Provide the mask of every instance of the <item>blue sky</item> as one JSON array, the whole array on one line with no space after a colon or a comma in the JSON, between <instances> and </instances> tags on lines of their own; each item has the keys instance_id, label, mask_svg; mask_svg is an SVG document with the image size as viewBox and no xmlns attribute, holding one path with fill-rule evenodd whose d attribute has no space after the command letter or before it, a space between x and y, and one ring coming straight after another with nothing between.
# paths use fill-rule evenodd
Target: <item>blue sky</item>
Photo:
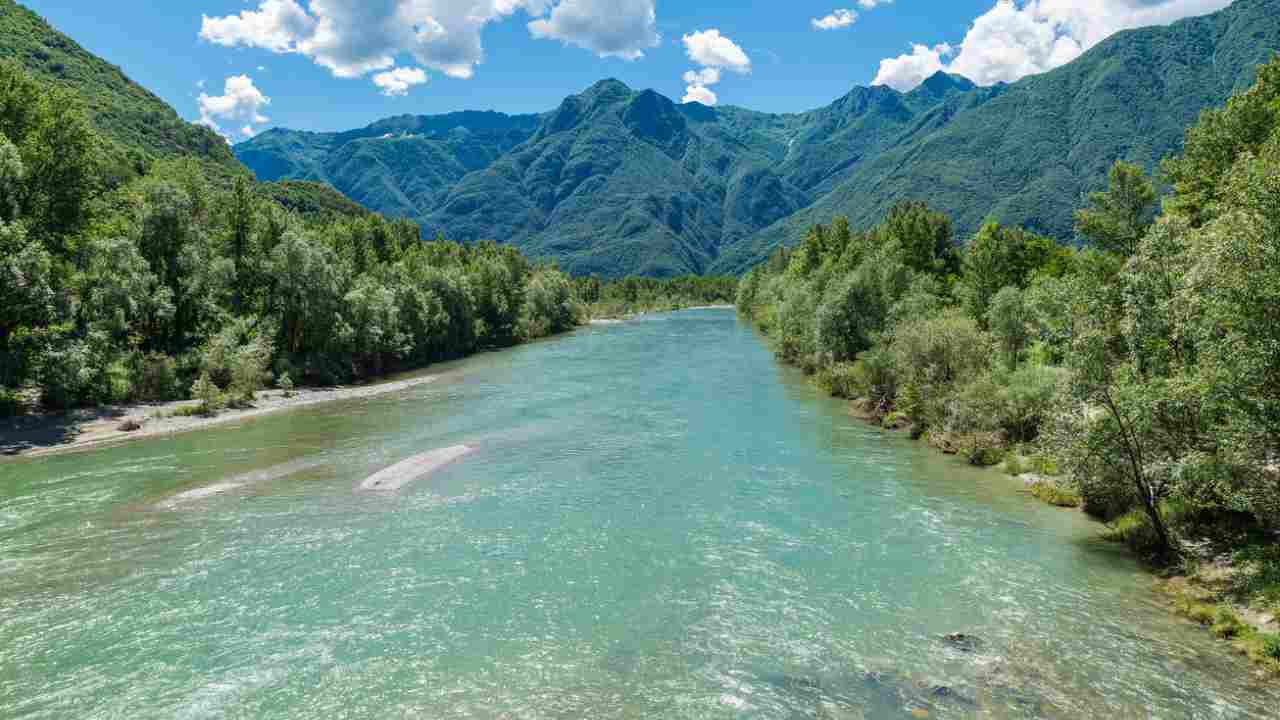
<instances>
[{"instance_id":1,"label":"blue sky","mask_svg":"<svg viewBox=\"0 0 1280 720\"><path fill-rule=\"evenodd\" d=\"M609 76L639 88L653 88L678 101L686 97L776 112L799 111L825 105L854 87L878 81L905 90L939 68L961 73L983 84L1011 80L1064 63L1117 29L1170 21L1223 8L1230 0L869 0L790 0L783 2L620 0L205 0L199 3L144 0L28 0L27 5L94 53L104 56L194 121L203 115L235 140L274 125L311 130L347 130L396 113L440 113L463 109L538 112L551 109L565 96ZM418 28L418 36L399 33L409 23Z\"/></svg>"}]
</instances>

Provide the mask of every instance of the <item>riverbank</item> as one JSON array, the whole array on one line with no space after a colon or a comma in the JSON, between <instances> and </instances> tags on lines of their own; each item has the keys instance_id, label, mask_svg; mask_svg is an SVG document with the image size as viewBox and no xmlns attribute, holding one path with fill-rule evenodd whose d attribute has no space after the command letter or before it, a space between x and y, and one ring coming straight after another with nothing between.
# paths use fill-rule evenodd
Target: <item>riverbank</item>
<instances>
[{"instance_id":1,"label":"riverbank","mask_svg":"<svg viewBox=\"0 0 1280 720\"><path fill-rule=\"evenodd\" d=\"M84 451L129 442L191 432L248 420L267 415L326 403L366 398L403 391L438 379L438 375L427 375L404 380L327 388L300 388L290 393L279 390L259 391L249 408L225 409L212 416L194 414L199 401L187 400L158 403L138 403L85 408L63 412L36 413L0 419L0 459L22 457L29 458ZM681 305L673 308L643 310L621 316L593 317L587 325L595 326L615 324L646 315L685 310L732 310L732 305Z\"/></svg>"},{"instance_id":2,"label":"riverbank","mask_svg":"<svg viewBox=\"0 0 1280 720\"><path fill-rule=\"evenodd\" d=\"M590 324L596 325L603 324L610 324L649 315L690 310L732 310L736 308L731 304L701 304L664 303L655 305L642 304L638 305L627 305L605 304L593 306L590 311L591 319Z\"/></svg>"},{"instance_id":3,"label":"riverbank","mask_svg":"<svg viewBox=\"0 0 1280 720\"><path fill-rule=\"evenodd\" d=\"M250 420L267 415L327 403L368 398L400 392L436 381L439 375L425 375L419 377L367 385L326 388L303 388L287 394L278 390L258 392L251 406L243 409L227 409L211 417L189 414L199 403L195 400L100 407L62 413L21 416L0 421L0 457L39 457L87 450L145 439L185 433Z\"/></svg>"},{"instance_id":4,"label":"riverbank","mask_svg":"<svg viewBox=\"0 0 1280 720\"><path fill-rule=\"evenodd\" d=\"M1153 576L1155 592L1165 601L1172 612L1200 626L1217 640L1229 643L1234 650L1252 661L1260 678L1280 679L1280 537L1260 538L1251 543L1238 541L1234 551L1207 539L1182 543L1183 561L1173 568L1143 564ZM1044 458L1026 458L1011 450L1001 463L984 466L989 470L1021 481L1025 493L1045 504L1084 515L1080 496L1062 482ZM963 454L955 444L918 433L896 415L877 412L866 399L847 400L850 416L887 432L910 436L943 455L955 456ZM1100 536L1111 542L1126 544L1129 529L1124 520L1109 524L1096 519Z\"/></svg>"}]
</instances>

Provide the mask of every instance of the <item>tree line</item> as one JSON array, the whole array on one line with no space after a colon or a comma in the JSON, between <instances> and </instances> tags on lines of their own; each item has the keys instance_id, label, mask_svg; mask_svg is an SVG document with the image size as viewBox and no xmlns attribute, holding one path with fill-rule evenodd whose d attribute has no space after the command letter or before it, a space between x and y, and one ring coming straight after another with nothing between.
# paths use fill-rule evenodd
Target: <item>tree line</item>
<instances>
[{"instance_id":1,"label":"tree line","mask_svg":"<svg viewBox=\"0 0 1280 720\"><path fill-rule=\"evenodd\" d=\"M0 64L0 412L15 412L33 401L49 408L199 396L243 403L267 383L343 383L571 330L585 320L585 309L570 278L550 265L534 263L514 249L489 242L466 246L444 241L422 242L418 225L369 214L298 214L282 207L279 189L261 188L244 175L232 179L193 159L156 161L135 177L114 171L112 145L94 132L74 94L33 79L15 64Z\"/></svg>"},{"instance_id":2,"label":"tree line","mask_svg":"<svg viewBox=\"0 0 1280 720\"><path fill-rule=\"evenodd\" d=\"M596 276L575 278L575 286L580 298L589 306L593 317L604 318L620 317L645 312L662 312L702 305L732 305L736 299L738 278L721 276L689 276L666 279L639 277L629 277L603 282Z\"/></svg>"},{"instance_id":3,"label":"tree line","mask_svg":"<svg viewBox=\"0 0 1280 720\"><path fill-rule=\"evenodd\" d=\"M1182 537L1215 531L1280 528L1280 66L1280 59L1260 69L1255 87L1204 115L1186 134L1184 151L1164 162L1159 180L1169 189L1162 202L1153 180L1131 164L1116 162L1106 191L1093 194L1075 219L1083 248L1066 248L1026 230L990 222L959 248L948 219L918 202L900 203L876 228L856 233L843 218L811 229L795 248L780 250L741 281L736 305L768 334L779 357L812 373L832 394L857 399L869 413L981 464L995 464L1011 451L1032 458L1089 512L1128 527L1126 539L1156 560L1176 558Z\"/></svg>"}]
</instances>

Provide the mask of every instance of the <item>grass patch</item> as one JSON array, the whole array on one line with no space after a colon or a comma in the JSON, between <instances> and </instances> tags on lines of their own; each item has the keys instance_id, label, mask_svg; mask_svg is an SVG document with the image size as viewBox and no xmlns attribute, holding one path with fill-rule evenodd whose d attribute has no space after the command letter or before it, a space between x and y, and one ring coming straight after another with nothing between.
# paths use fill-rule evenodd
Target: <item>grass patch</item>
<instances>
[{"instance_id":1,"label":"grass patch","mask_svg":"<svg viewBox=\"0 0 1280 720\"><path fill-rule=\"evenodd\" d=\"M1029 492L1038 499L1053 506L1064 508L1080 508L1082 501L1080 495L1070 488L1055 482L1037 482L1030 485Z\"/></svg>"},{"instance_id":2,"label":"grass patch","mask_svg":"<svg viewBox=\"0 0 1280 720\"><path fill-rule=\"evenodd\" d=\"M1241 638L1250 632L1249 626L1242 622L1229 607L1222 606L1217 609L1211 629L1214 634L1221 639L1230 639Z\"/></svg>"},{"instance_id":3,"label":"grass patch","mask_svg":"<svg viewBox=\"0 0 1280 720\"><path fill-rule=\"evenodd\" d=\"M1151 558L1158 554L1160 547L1160 540L1150 520L1142 509L1135 509L1108 524L1102 535L1105 540L1124 544L1142 557Z\"/></svg>"},{"instance_id":4,"label":"grass patch","mask_svg":"<svg viewBox=\"0 0 1280 720\"><path fill-rule=\"evenodd\" d=\"M1210 631L1217 638L1230 643L1235 651L1247 657L1265 673L1274 677L1280 677L1280 634L1262 632L1241 618L1238 610L1240 598L1233 589L1237 583L1224 583L1202 574L1192 574L1185 577L1176 577L1158 584L1161 590L1172 599L1175 611Z\"/></svg>"},{"instance_id":5,"label":"grass patch","mask_svg":"<svg viewBox=\"0 0 1280 720\"><path fill-rule=\"evenodd\" d=\"M1267 634L1260 637L1260 643L1261 651L1264 657L1273 660L1280 661L1280 634Z\"/></svg>"}]
</instances>

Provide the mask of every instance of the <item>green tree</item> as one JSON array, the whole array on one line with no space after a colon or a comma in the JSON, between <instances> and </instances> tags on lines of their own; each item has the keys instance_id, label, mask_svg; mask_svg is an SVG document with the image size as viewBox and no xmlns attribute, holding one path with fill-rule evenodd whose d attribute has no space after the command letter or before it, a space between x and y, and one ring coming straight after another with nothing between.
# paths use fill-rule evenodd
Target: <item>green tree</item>
<instances>
[{"instance_id":1,"label":"green tree","mask_svg":"<svg viewBox=\"0 0 1280 720\"><path fill-rule=\"evenodd\" d=\"M892 207L880 229L889 242L896 244L901 249L903 262L914 271L944 276L958 272L958 256L955 250L952 223L946 215L931 211L925 203L916 201L902 201Z\"/></svg>"},{"instance_id":2,"label":"green tree","mask_svg":"<svg viewBox=\"0 0 1280 720\"><path fill-rule=\"evenodd\" d=\"M343 267L332 250L308 239L299 233L289 233L274 251L270 268L274 288L272 309L280 321L281 346L285 351L296 354L323 351L332 347L337 339L336 331L341 320L341 305L347 281Z\"/></svg>"},{"instance_id":3,"label":"green tree","mask_svg":"<svg viewBox=\"0 0 1280 720\"><path fill-rule=\"evenodd\" d=\"M1004 287L1025 289L1040 270L1056 259L1055 242L1018 228L1011 228L989 221L964 249L962 262L963 280L957 292L972 316L984 325L992 298Z\"/></svg>"},{"instance_id":4,"label":"green tree","mask_svg":"<svg viewBox=\"0 0 1280 720\"><path fill-rule=\"evenodd\" d=\"M987 368L991 353L991 339L971 317L955 309L948 309L938 315L908 321L896 329L890 346L898 382L898 399L900 408L921 428L941 426L946 416L947 403L957 389L969 383Z\"/></svg>"},{"instance_id":5,"label":"green tree","mask_svg":"<svg viewBox=\"0 0 1280 720\"><path fill-rule=\"evenodd\" d=\"M1167 205L1167 211L1183 218L1194 226L1199 226L1214 218L1219 212L1220 194L1224 187L1223 179L1241 155L1256 151L1271 138L1280 122L1280 56L1258 69L1256 83L1247 92L1233 96L1224 108L1206 110L1198 122L1187 130L1182 154L1164 161L1163 169L1175 192Z\"/></svg>"},{"instance_id":6,"label":"green tree","mask_svg":"<svg viewBox=\"0 0 1280 720\"><path fill-rule=\"evenodd\" d=\"M986 316L987 324L1004 353L1008 369L1015 371L1018 367L1020 357L1029 340L1029 325L1030 317L1026 305L1023 291L1011 286L1002 289L992 299Z\"/></svg>"},{"instance_id":7,"label":"green tree","mask_svg":"<svg viewBox=\"0 0 1280 720\"><path fill-rule=\"evenodd\" d=\"M258 202L246 177L236 176L226 202L226 254L232 261L234 270L233 293L233 310L237 313L243 313L258 286L257 269L260 262L255 246L255 229L257 224Z\"/></svg>"},{"instance_id":8,"label":"green tree","mask_svg":"<svg viewBox=\"0 0 1280 720\"><path fill-rule=\"evenodd\" d=\"M343 297L344 321L340 334L343 343L348 347L357 367L357 376L371 376L382 374L389 363L409 356L413 348L412 338L403 325L395 291L376 277L367 274L357 278L352 289Z\"/></svg>"},{"instance_id":9,"label":"green tree","mask_svg":"<svg viewBox=\"0 0 1280 720\"><path fill-rule=\"evenodd\" d=\"M1097 192L1090 195L1088 207L1077 211L1075 221L1076 231L1097 248L1126 257L1132 256L1137 250L1138 244L1154 220L1157 195L1150 180L1140 167L1118 160L1109 171L1109 188L1104 192Z\"/></svg>"}]
</instances>

